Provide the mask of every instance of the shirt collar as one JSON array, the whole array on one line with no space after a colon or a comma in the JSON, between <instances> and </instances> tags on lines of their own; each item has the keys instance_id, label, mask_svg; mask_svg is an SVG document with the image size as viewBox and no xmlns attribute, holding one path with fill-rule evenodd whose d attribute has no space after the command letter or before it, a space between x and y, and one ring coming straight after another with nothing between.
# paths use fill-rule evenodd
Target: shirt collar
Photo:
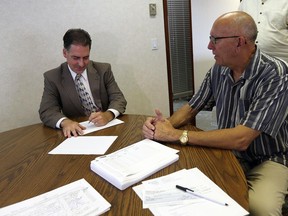
<instances>
[{"instance_id":1,"label":"shirt collar","mask_svg":"<svg viewBox=\"0 0 288 216\"><path fill-rule=\"evenodd\" d=\"M261 53L259 48L256 45L256 49L254 54L250 60L250 61L245 70L242 77L245 79L252 79L258 72L258 65L256 65L260 63L260 61Z\"/></svg>"},{"instance_id":2,"label":"shirt collar","mask_svg":"<svg viewBox=\"0 0 288 216\"><path fill-rule=\"evenodd\" d=\"M77 73L72 70L68 64L68 68L73 79L74 81L75 79L75 78L77 74ZM82 76L85 80L86 82L88 80L87 71L87 69L86 69L82 72L81 76L82 74Z\"/></svg>"},{"instance_id":3,"label":"shirt collar","mask_svg":"<svg viewBox=\"0 0 288 216\"><path fill-rule=\"evenodd\" d=\"M250 61L245 69L245 70L241 77L243 79L249 79L253 78L253 77L257 72L257 61L259 64L259 59L261 56L261 52L257 46L256 45L256 50L251 59L250 60ZM221 74L223 75L227 75L231 73L231 69L229 67L225 67L225 70L222 70Z\"/></svg>"}]
</instances>

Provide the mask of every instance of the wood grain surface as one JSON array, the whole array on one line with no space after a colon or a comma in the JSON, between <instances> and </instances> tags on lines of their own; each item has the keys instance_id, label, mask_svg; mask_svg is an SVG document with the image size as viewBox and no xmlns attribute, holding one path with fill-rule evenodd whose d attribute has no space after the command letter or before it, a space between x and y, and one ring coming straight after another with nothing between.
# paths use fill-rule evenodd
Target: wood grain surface
<instances>
[{"instance_id":1,"label":"wood grain surface","mask_svg":"<svg viewBox=\"0 0 288 216\"><path fill-rule=\"evenodd\" d=\"M82 178L84 178L112 205L110 210L103 215L153 215L150 211L142 208L142 202L130 186L122 192L90 170L90 163L97 155L49 155L48 152L55 148L65 139L61 130L54 129L46 127L41 124L36 124L0 133L0 208L39 195ZM164 143L168 146L180 150L179 155L179 161L156 173L147 179L163 176L182 169L197 167L229 195L243 207L248 211L248 197L247 186L244 174L237 160L234 156L231 151L208 148L186 146L182 146L176 143ZM122 120L126 123L88 134L85 136L103 136L112 135L118 137L105 154L113 152L143 139L142 126L147 116L135 115L124 115L118 118ZM194 130L199 130L190 124L187 128ZM85 119L78 118L79 121L84 121Z\"/></svg>"}]
</instances>

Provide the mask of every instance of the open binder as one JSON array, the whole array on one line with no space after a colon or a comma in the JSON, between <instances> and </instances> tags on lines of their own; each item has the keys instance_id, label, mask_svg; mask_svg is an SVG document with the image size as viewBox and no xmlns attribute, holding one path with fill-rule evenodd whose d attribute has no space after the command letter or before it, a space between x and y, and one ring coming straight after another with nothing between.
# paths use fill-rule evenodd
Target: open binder
<instances>
[{"instance_id":1,"label":"open binder","mask_svg":"<svg viewBox=\"0 0 288 216\"><path fill-rule=\"evenodd\" d=\"M143 139L145 140L140 141L110 154L98 157L91 162L90 166L91 170L106 180L119 189L123 190L136 183L142 180L173 163L179 159L179 155L177 154L179 151L156 142L148 139Z\"/></svg>"}]
</instances>

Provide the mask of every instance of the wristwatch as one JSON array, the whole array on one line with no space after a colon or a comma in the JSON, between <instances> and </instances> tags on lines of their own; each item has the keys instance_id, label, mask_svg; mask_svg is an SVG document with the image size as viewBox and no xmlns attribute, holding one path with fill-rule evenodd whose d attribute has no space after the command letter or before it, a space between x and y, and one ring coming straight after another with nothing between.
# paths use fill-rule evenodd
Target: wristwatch
<instances>
[{"instance_id":1,"label":"wristwatch","mask_svg":"<svg viewBox=\"0 0 288 216\"><path fill-rule=\"evenodd\" d=\"M188 142L188 131L186 130L184 130L182 134L179 139L179 140L182 145L186 145Z\"/></svg>"}]
</instances>

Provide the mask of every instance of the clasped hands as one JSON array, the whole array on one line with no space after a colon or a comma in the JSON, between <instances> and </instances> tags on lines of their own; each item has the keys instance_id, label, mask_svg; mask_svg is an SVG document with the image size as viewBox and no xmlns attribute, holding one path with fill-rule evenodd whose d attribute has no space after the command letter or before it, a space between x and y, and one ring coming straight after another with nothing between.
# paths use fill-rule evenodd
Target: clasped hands
<instances>
[{"instance_id":1,"label":"clasped hands","mask_svg":"<svg viewBox=\"0 0 288 216\"><path fill-rule=\"evenodd\" d=\"M61 125L64 136L69 138L72 136L76 136L81 135L83 134L83 130L87 129L86 128L77 122L69 119L64 119L61 123ZM96 126L101 126L105 125L113 119L114 119L114 115L113 113L109 111L104 111L106 112L99 111L101 112L94 112L89 116L88 121Z\"/></svg>"},{"instance_id":2,"label":"clasped hands","mask_svg":"<svg viewBox=\"0 0 288 216\"><path fill-rule=\"evenodd\" d=\"M152 139L160 141L176 141L177 139L175 135L175 130L176 130L168 119L163 117L162 113L157 109L155 111L156 115L153 119L153 117L148 117L144 124L142 128L142 132L143 132L145 138L150 139Z\"/></svg>"}]
</instances>

